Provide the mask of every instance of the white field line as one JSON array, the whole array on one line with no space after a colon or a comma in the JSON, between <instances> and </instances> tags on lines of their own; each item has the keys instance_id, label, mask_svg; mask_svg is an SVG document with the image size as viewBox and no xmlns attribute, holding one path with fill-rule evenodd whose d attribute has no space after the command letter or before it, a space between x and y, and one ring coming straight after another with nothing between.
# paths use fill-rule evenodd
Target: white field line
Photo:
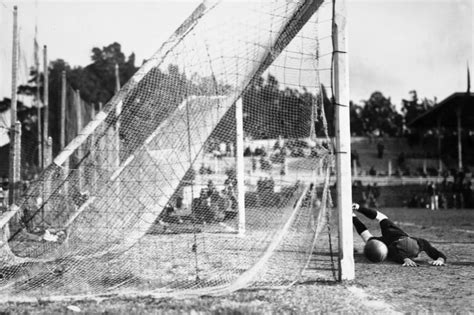
<instances>
[{"instance_id":1,"label":"white field line","mask_svg":"<svg viewBox=\"0 0 474 315\"><path fill-rule=\"evenodd\" d=\"M370 296L361 288L354 286L348 286L347 288L354 296L358 298L363 305L371 309L373 313L386 314L402 314L402 313L394 310L393 306L389 304L382 300L375 299Z\"/></svg>"}]
</instances>

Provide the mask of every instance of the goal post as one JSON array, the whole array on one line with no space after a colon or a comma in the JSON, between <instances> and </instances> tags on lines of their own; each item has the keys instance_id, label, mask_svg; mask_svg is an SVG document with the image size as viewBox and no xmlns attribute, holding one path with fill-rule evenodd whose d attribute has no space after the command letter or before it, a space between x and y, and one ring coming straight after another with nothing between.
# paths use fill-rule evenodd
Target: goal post
<instances>
[{"instance_id":1,"label":"goal post","mask_svg":"<svg viewBox=\"0 0 474 315\"><path fill-rule=\"evenodd\" d=\"M244 146L244 139L243 116L243 107L242 98L239 98L235 105L236 134L236 168L237 190L238 216L239 217L238 224L238 233L242 236L245 232L245 226L246 222L245 217L245 175Z\"/></svg>"},{"instance_id":2,"label":"goal post","mask_svg":"<svg viewBox=\"0 0 474 315\"><path fill-rule=\"evenodd\" d=\"M340 263L339 276L340 280L352 280L355 276L355 271L353 253L352 201L352 190L351 161L350 157L351 153L349 102L349 63L347 55L346 0L337 0L334 8L333 27L334 59L334 78L336 121L336 144L337 186L337 201L339 217L338 229L340 234L339 243L339 265Z\"/></svg>"}]
</instances>

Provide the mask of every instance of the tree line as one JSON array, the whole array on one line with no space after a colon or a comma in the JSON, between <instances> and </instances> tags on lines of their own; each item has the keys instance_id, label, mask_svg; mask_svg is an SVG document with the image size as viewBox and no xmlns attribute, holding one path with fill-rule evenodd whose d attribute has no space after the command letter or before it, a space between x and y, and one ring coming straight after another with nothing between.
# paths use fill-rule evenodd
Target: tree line
<instances>
[{"instance_id":1,"label":"tree line","mask_svg":"<svg viewBox=\"0 0 474 315\"><path fill-rule=\"evenodd\" d=\"M312 130L316 136L323 136L327 129L330 136L334 136L334 109L332 98L324 88L316 95L305 88L297 89L281 86L275 76L267 73L266 77L255 78L242 95L244 114L244 131L246 136L256 139L276 138L280 136L287 138L298 138L307 137ZM124 102L124 114L131 123L141 127L134 132L121 135L130 152L135 149L133 143L139 143L147 137L171 111L183 101L186 96L199 95L224 94L230 87L217 82L211 77L188 76L175 65L169 65L165 71L155 68L150 71ZM123 53L121 45L116 42L102 48L94 47L91 51L91 63L84 67L72 67L62 58L49 63L49 135L60 135L61 79L61 74L65 70L68 83L72 89L80 91L80 95L86 105L97 112L102 104L106 104L115 93L115 65L119 67L119 79L122 84L128 81L138 69L134 53L128 56ZM402 112L397 111L391 101L380 92L374 92L363 104L350 103L350 128L353 136L364 136L375 133L393 136L401 136L406 134L406 122L421 114L433 106L433 102L426 100L419 101L414 91L412 100L403 100ZM27 108L19 103L19 119L22 123L24 149L37 147L37 126L39 122L35 108ZM231 141L235 135L234 128L228 128L233 125L234 113L231 109L218 125L212 136L224 141ZM30 83L18 88L18 94L35 94L38 87L41 100L44 96L42 86L45 78L32 69ZM150 101L143 102L138 106L132 106L140 93L148 93ZM59 136L53 136L53 151L56 155L60 150ZM25 152L25 163L35 164L34 158L35 154ZM0 104L0 112L9 107L8 100L3 100ZM40 75L39 86L35 84L37 75ZM149 88L159 86L163 88L154 90ZM165 110L156 110L156 106L160 106Z\"/></svg>"}]
</instances>

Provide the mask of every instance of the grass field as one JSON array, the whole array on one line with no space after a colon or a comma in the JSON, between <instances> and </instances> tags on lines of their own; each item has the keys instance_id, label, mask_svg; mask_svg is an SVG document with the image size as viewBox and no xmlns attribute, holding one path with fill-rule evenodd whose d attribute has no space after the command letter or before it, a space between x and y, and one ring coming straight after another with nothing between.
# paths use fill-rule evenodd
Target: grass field
<instances>
[{"instance_id":1,"label":"grass field","mask_svg":"<svg viewBox=\"0 0 474 315\"><path fill-rule=\"evenodd\" d=\"M76 301L21 303L10 303L1 305L0 310L7 313L38 314L73 313L68 307L75 306L86 313L138 314L143 313L189 313L240 314L283 313L305 314L317 312L332 313L336 312L369 313L433 313L455 313L466 314L474 312L474 295L473 291L474 275L474 210L462 210L432 211L424 209L382 209L391 219L395 221L409 234L427 239L449 258L445 267L434 267L428 264L428 257L423 255L418 259L419 267L413 268L405 267L389 262L374 264L367 261L361 253L363 244L358 235L354 234L356 280L348 282L321 281L316 279L297 284L287 289L256 288L239 291L227 296L184 299L155 299L148 297L111 298ZM377 225L365 219L361 218L375 234L379 234Z\"/></svg>"}]
</instances>

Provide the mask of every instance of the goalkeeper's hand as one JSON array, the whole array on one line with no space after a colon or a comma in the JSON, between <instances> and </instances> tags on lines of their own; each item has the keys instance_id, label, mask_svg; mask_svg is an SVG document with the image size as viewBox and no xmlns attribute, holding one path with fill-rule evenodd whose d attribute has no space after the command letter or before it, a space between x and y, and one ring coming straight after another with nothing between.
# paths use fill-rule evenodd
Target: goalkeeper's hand
<instances>
[{"instance_id":1,"label":"goalkeeper's hand","mask_svg":"<svg viewBox=\"0 0 474 315\"><path fill-rule=\"evenodd\" d=\"M441 257L439 257L439 258L429 263L432 265L435 266L441 266L445 265L445 260Z\"/></svg>"},{"instance_id":2,"label":"goalkeeper's hand","mask_svg":"<svg viewBox=\"0 0 474 315\"><path fill-rule=\"evenodd\" d=\"M406 258L405 257L404 262L402 266L415 267L419 266L418 265L418 264L414 262L414 261L409 258Z\"/></svg>"}]
</instances>

